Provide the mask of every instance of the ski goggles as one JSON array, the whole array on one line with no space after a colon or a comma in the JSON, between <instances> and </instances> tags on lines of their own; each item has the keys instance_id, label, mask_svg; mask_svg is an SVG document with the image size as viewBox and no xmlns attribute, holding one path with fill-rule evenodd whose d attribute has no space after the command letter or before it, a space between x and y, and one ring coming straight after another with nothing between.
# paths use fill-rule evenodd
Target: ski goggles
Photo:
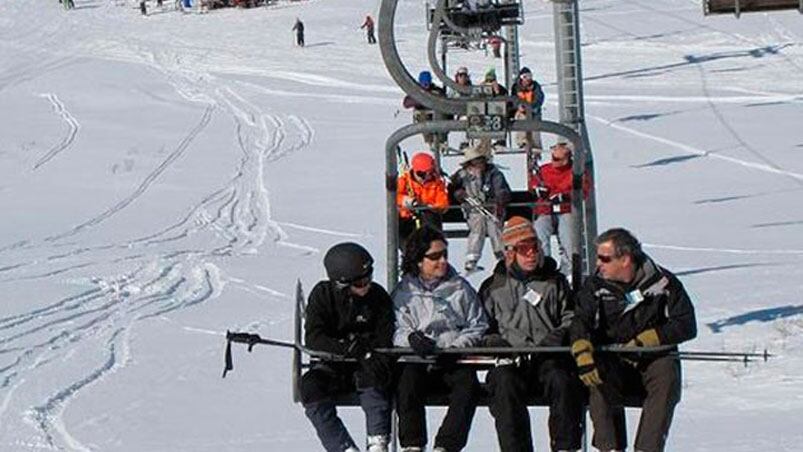
<instances>
[{"instance_id":1,"label":"ski goggles","mask_svg":"<svg viewBox=\"0 0 803 452\"><path fill-rule=\"evenodd\" d=\"M519 255L527 256L537 254L539 250L538 243L536 240L523 240L510 247L512 249Z\"/></svg>"},{"instance_id":2,"label":"ski goggles","mask_svg":"<svg viewBox=\"0 0 803 452\"><path fill-rule=\"evenodd\" d=\"M416 177L422 180L426 180L434 178L435 173L433 172L435 171L415 171L414 173Z\"/></svg>"},{"instance_id":3,"label":"ski goggles","mask_svg":"<svg viewBox=\"0 0 803 452\"><path fill-rule=\"evenodd\" d=\"M373 267L367 273L354 279L337 281L335 283L336 289L342 290L351 287L358 289L364 288L370 285L373 279Z\"/></svg>"}]
</instances>

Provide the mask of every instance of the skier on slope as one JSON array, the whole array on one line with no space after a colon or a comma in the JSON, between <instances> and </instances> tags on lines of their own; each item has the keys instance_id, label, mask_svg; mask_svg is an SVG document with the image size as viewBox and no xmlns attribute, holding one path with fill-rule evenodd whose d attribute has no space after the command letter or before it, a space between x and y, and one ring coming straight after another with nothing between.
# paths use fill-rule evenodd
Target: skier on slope
<instances>
[{"instance_id":1,"label":"skier on slope","mask_svg":"<svg viewBox=\"0 0 803 452\"><path fill-rule=\"evenodd\" d=\"M363 23L360 28L362 29L366 29L366 34L367 40L369 44L375 44L376 40L374 32L375 24L373 19L369 13L366 17Z\"/></svg>"},{"instance_id":2,"label":"skier on slope","mask_svg":"<svg viewBox=\"0 0 803 452\"><path fill-rule=\"evenodd\" d=\"M379 284L372 282L373 258L361 245L348 242L335 245L325 255L324 264L329 279L319 282L311 291L305 314L305 343L308 348L356 359L357 364L320 360L301 379L301 396L306 415L311 421L322 444L327 452L359 452L355 443L337 414L333 395L356 390L366 418L368 452L386 452L390 434L391 410L389 392L392 376L392 358L371 351L375 348L391 347L394 328L393 306L389 295Z\"/></svg>"},{"instance_id":3,"label":"skier on slope","mask_svg":"<svg viewBox=\"0 0 803 452\"><path fill-rule=\"evenodd\" d=\"M296 46L304 47L305 43L304 32L305 27L303 22L297 17L294 25L290 31L295 31L296 35Z\"/></svg>"},{"instance_id":4,"label":"skier on slope","mask_svg":"<svg viewBox=\"0 0 803 452\"><path fill-rule=\"evenodd\" d=\"M650 347L679 344L695 337L697 332L693 305L681 282L669 271L659 266L642 251L640 242L627 229L615 228L605 232L596 238L596 273L587 279L576 296L575 317L570 327L571 349L577 365L580 379L590 390L589 406L594 428L592 445L603 452L625 451L627 444L625 413L622 401L626 390L646 393L634 447L635 451L654 452L664 451L675 407L681 397L681 368L679 358L670 354L676 347L661 353L647 353L631 356L620 354L594 355L594 345L623 344L629 347Z\"/></svg>"}]
</instances>

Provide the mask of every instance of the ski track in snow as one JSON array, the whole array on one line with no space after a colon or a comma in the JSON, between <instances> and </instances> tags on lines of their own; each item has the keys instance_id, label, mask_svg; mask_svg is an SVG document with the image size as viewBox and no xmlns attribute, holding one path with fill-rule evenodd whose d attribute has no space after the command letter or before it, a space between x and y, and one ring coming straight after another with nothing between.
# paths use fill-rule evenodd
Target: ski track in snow
<instances>
[{"instance_id":1,"label":"ski track in snow","mask_svg":"<svg viewBox=\"0 0 803 452\"><path fill-rule=\"evenodd\" d=\"M48 162L58 154L68 148L74 141L80 128L80 124L66 108L61 100L53 93L47 93L39 95L48 99L52 105L55 111L67 124L69 128L67 135L57 144L53 147L35 163L33 169L36 170Z\"/></svg>"}]
</instances>

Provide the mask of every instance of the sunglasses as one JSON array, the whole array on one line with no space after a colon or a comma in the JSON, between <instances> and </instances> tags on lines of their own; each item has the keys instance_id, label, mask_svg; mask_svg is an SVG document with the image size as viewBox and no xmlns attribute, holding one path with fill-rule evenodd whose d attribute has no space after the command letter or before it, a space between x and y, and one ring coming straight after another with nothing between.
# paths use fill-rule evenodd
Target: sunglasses
<instances>
[{"instance_id":1,"label":"sunglasses","mask_svg":"<svg viewBox=\"0 0 803 452\"><path fill-rule=\"evenodd\" d=\"M373 269L371 269L364 275L351 280L341 281L336 281L335 285L337 289L342 290L351 287L358 289L364 288L370 285L373 279Z\"/></svg>"},{"instance_id":2,"label":"sunglasses","mask_svg":"<svg viewBox=\"0 0 803 452\"><path fill-rule=\"evenodd\" d=\"M431 178L434 174L432 171L415 171L414 174L420 179L427 179Z\"/></svg>"},{"instance_id":3,"label":"sunglasses","mask_svg":"<svg viewBox=\"0 0 803 452\"><path fill-rule=\"evenodd\" d=\"M616 257L617 256L609 255L597 255L597 260L603 263L609 263L613 261Z\"/></svg>"},{"instance_id":4,"label":"sunglasses","mask_svg":"<svg viewBox=\"0 0 803 452\"><path fill-rule=\"evenodd\" d=\"M463 76L464 77L468 77L468 73L457 73L456 76L459 77Z\"/></svg>"},{"instance_id":5,"label":"sunglasses","mask_svg":"<svg viewBox=\"0 0 803 452\"><path fill-rule=\"evenodd\" d=\"M440 251L424 254L424 258L428 260L435 261L437 261L441 259L441 258L448 259L448 251L445 249Z\"/></svg>"},{"instance_id":6,"label":"sunglasses","mask_svg":"<svg viewBox=\"0 0 803 452\"><path fill-rule=\"evenodd\" d=\"M521 255L525 255L537 254L539 248L537 242L532 240L528 240L526 241L520 242L515 245L511 247L516 253Z\"/></svg>"}]
</instances>

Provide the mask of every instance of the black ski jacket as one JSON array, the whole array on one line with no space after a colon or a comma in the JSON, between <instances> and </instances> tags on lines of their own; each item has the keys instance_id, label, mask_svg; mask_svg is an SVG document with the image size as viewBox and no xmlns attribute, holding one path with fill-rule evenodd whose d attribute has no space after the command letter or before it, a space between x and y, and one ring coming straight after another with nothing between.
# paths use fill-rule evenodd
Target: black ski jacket
<instances>
[{"instance_id":1,"label":"black ski jacket","mask_svg":"<svg viewBox=\"0 0 803 452\"><path fill-rule=\"evenodd\" d=\"M546 257L541 267L531 274L525 275L514 269L509 271L503 260L498 263L492 275L482 283L479 293L489 318L489 328L486 334L497 334L514 346L550 346L567 345L568 329L573 317L572 295L570 287L564 275L557 271L557 263L550 257Z\"/></svg>"},{"instance_id":2,"label":"black ski jacket","mask_svg":"<svg viewBox=\"0 0 803 452\"><path fill-rule=\"evenodd\" d=\"M661 345L678 344L696 337L697 331L695 313L692 303L681 282L669 271L657 265L648 257L637 272L636 277L631 284L625 285L607 281L597 275L587 278L576 297L575 317L570 328L571 340L589 339L596 344L626 343L643 331L654 328L657 332Z\"/></svg>"},{"instance_id":3,"label":"black ski jacket","mask_svg":"<svg viewBox=\"0 0 803 452\"><path fill-rule=\"evenodd\" d=\"M321 351L342 355L346 353L352 341L358 336L366 339L372 348L391 347L395 324L392 300L384 288L373 281L369 292L363 297L357 297L348 290L337 290L333 282L326 280L318 283L311 291L305 313L305 345L312 350Z\"/></svg>"}]
</instances>

